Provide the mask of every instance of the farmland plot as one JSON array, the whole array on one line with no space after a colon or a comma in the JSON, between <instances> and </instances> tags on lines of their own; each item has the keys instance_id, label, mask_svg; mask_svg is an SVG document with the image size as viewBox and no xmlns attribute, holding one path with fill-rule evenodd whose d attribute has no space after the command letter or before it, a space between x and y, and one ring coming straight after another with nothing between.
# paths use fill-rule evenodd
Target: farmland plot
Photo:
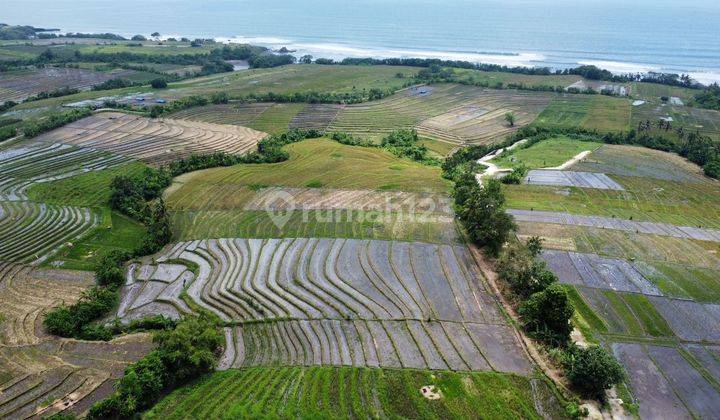
<instances>
[{"instance_id":1,"label":"farmland plot","mask_svg":"<svg viewBox=\"0 0 720 420\"><path fill-rule=\"evenodd\" d=\"M533 185L546 185L561 186L615 190L625 190L622 186L603 173L549 170L530 170L525 179L525 183Z\"/></svg>"},{"instance_id":2,"label":"farmland plot","mask_svg":"<svg viewBox=\"0 0 720 420\"><path fill-rule=\"evenodd\" d=\"M66 87L85 90L118 76L84 69L68 68L45 67L45 68L15 74L11 72L5 75L0 75L0 103L11 100L18 102L41 92L49 92Z\"/></svg>"},{"instance_id":3,"label":"farmland plot","mask_svg":"<svg viewBox=\"0 0 720 420\"><path fill-rule=\"evenodd\" d=\"M573 170L605 173L626 176L644 177L686 183L708 182L708 178L704 176L700 167L675 154L640 147L608 144L602 146L586 158L572 166Z\"/></svg>"},{"instance_id":4,"label":"farmland plot","mask_svg":"<svg viewBox=\"0 0 720 420\"><path fill-rule=\"evenodd\" d=\"M181 259L196 263L199 268L197 277L188 282L180 267L167 280L155 280L159 267L144 265L131 270L121 306L126 317L151 305L165 305L180 313L189 312L179 297L184 289L195 303L217 315L226 322L239 325L227 334L228 344L223 366L318 364L469 370L495 370L528 374L530 366L513 331L506 323L492 298L479 281L480 276L466 248L457 246L377 241L313 239L221 239L179 243L168 249L158 261Z\"/></svg>"},{"instance_id":5,"label":"farmland plot","mask_svg":"<svg viewBox=\"0 0 720 420\"><path fill-rule=\"evenodd\" d=\"M518 419L564 418L563 412L548 386L541 380L489 372L453 372L323 366L297 367L256 367L230 370L205 377L197 383L174 391L146 414L148 419L219 418L224 416L239 418L252 417L253 413L270 413L277 418L443 418L466 419L477 418L477 413L496 419ZM443 398L429 401L419 390L430 384L443 393Z\"/></svg>"},{"instance_id":6,"label":"farmland plot","mask_svg":"<svg viewBox=\"0 0 720 420\"><path fill-rule=\"evenodd\" d=\"M490 90L485 90L478 93L477 97L469 104L461 106L439 115L423 120L416 128L420 135L453 143L487 144L501 140L519 128L532 122L550 102L554 95L541 93L516 91ZM516 120L515 124L511 127L504 118L507 113L514 113Z\"/></svg>"},{"instance_id":7,"label":"farmland plot","mask_svg":"<svg viewBox=\"0 0 720 420\"><path fill-rule=\"evenodd\" d=\"M27 200L26 190L34 184L51 182L67 178L84 173L98 171L131 162L130 158L87 148L81 148L64 144L34 141L0 150L0 199L9 200Z\"/></svg>"},{"instance_id":8,"label":"farmland plot","mask_svg":"<svg viewBox=\"0 0 720 420\"><path fill-rule=\"evenodd\" d=\"M61 412L80 415L86 412L92 404L104 398L112 392L114 380L121 377L127 364L136 361L153 347L148 334L129 335L107 342L88 342L57 338L46 333L42 325L42 313L64 301L69 304L75 302L86 287L93 283L90 274L63 270L42 270L20 265L2 263L0 267L0 300L3 304L0 310L5 320L0 325L0 415L4 418L20 418L48 416Z\"/></svg>"},{"instance_id":9,"label":"farmland plot","mask_svg":"<svg viewBox=\"0 0 720 420\"><path fill-rule=\"evenodd\" d=\"M160 165L179 158L194 154L206 154L216 152L224 152L241 155L254 149L258 141L265 137L265 133L243 127L167 119L157 120L119 113L102 113L83 119L42 135L40 139L57 142L66 143L103 150L135 158L151 164Z\"/></svg>"},{"instance_id":10,"label":"farmland plot","mask_svg":"<svg viewBox=\"0 0 720 420\"><path fill-rule=\"evenodd\" d=\"M578 293L577 297L581 302L581 306L585 306L594 314L585 313L591 318L597 316L604 327L601 332L615 336L619 335L625 337L673 337L673 331L660 313L653 306L649 298L644 295L631 293L623 293L580 286L574 286Z\"/></svg>"},{"instance_id":11,"label":"farmland plot","mask_svg":"<svg viewBox=\"0 0 720 420\"><path fill-rule=\"evenodd\" d=\"M692 266L697 268L720 269L720 259L717 254L718 244L711 242L618 230L547 223L518 222L518 238L525 239L534 236L539 236L544 240L543 246L550 249L600 254L604 256L649 262L659 271L664 271L661 266L667 263L674 265Z\"/></svg>"},{"instance_id":12,"label":"farmland plot","mask_svg":"<svg viewBox=\"0 0 720 420\"><path fill-rule=\"evenodd\" d=\"M0 202L0 260L11 262L22 262L34 264L40 264L64 246L72 246L72 242L86 234L98 225L99 219L98 214L91 209L30 203L26 202Z\"/></svg>"},{"instance_id":13,"label":"farmland plot","mask_svg":"<svg viewBox=\"0 0 720 420\"><path fill-rule=\"evenodd\" d=\"M678 419L691 418L690 413L684 403L677 395L673 385L668 380L666 375L661 369L648 355L641 344L615 343L613 347L614 354L630 373L629 380L635 394L640 403L639 413L642 418L673 418Z\"/></svg>"},{"instance_id":14,"label":"farmland plot","mask_svg":"<svg viewBox=\"0 0 720 420\"><path fill-rule=\"evenodd\" d=\"M720 306L713 304L704 304L686 300L672 299L660 297L649 297L654 306L662 315L667 321L670 327L677 336L684 340L691 341L707 341L720 342Z\"/></svg>"},{"instance_id":15,"label":"farmland plot","mask_svg":"<svg viewBox=\"0 0 720 420\"><path fill-rule=\"evenodd\" d=\"M676 226L665 223L641 222L597 216L589 216L558 212L508 209L508 211L517 221L540 223L549 223L620 230L625 231L683 238L714 242L720 242L720 229L701 228L686 226Z\"/></svg>"},{"instance_id":16,"label":"farmland plot","mask_svg":"<svg viewBox=\"0 0 720 420\"><path fill-rule=\"evenodd\" d=\"M273 103L234 103L230 104L226 104L208 105L200 107L195 107L188 109L179 111L172 114L172 118L194 121L198 121L216 124L229 124L245 126L250 126L254 120L273 105Z\"/></svg>"},{"instance_id":17,"label":"farmland plot","mask_svg":"<svg viewBox=\"0 0 720 420\"><path fill-rule=\"evenodd\" d=\"M547 250L542 253L542 258L548 263L548 267L557 275L560 281L567 284L580 285L596 288L618 291L639 293L643 294L661 296L662 294L658 288L644 277L642 273L630 263L625 260L608 258L604 258L595 254L585 254L572 252L556 251Z\"/></svg>"}]
</instances>

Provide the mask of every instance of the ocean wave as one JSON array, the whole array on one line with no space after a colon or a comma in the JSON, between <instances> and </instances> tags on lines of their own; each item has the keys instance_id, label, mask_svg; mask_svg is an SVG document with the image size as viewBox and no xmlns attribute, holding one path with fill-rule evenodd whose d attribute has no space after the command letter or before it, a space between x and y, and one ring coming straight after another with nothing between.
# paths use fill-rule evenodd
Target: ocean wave
<instances>
[{"instance_id":1,"label":"ocean wave","mask_svg":"<svg viewBox=\"0 0 720 420\"><path fill-rule=\"evenodd\" d=\"M593 65L599 68L604 69L616 74L638 73L661 72L661 67L647 64L639 64L627 62L608 61L596 60L584 60L582 61L578 61L578 64L583 65Z\"/></svg>"},{"instance_id":2,"label":"ocean wave","mask_svg":"<svg viewBox=\"0 0 720 420\"><path fill-rule=\"evenodd\" d=\"M688 75L693 79L700 83L705 85L709 85L713 83L720 83L720 73L716 72L689 72Z\"/></svg>"},{"instance_id":3,"label":"ocean wave","mask_svg":"<svg viewBox=\"0 0 720 420\"><path fill-rule=\"evenodd\" d=\"M318 57L335 59L368 57L375 58L430 58L473 62L511 66L532 67L543 61L545 57L541 54L535 53L504 53L460 52L370 47L354 46L337 43L313 43L293 42L284 39L271 37L257 37L238 36L230 38L216 38L217 42L230 43L247 43L275 49L283 47L296 52L295 55L309 54Z\"/></svg>"}]
</instances>

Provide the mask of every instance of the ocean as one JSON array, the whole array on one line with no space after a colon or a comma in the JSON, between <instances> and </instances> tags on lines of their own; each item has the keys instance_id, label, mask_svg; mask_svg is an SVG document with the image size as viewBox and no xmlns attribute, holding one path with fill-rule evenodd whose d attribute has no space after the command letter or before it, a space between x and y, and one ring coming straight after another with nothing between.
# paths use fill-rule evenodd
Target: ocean
<instances>
[{"instance_id":1,"label":"ocean","mask_svg":"<svg viewBox=\"0 0 720 420\"><path fill-rule=\"evenodd\" d=\"M702 83L720 80L720 1L712 0L351 0L0 0L0 22L58 28L66 32L112 32L128 36L160 32L163 36L215 38L225 42L246 42L276 48L285 47L303 54L329 58L358 57L429 57L498 64L563 68L591 63L617 73L657 71L689 74Z\"/></svg>"}]
</instances>

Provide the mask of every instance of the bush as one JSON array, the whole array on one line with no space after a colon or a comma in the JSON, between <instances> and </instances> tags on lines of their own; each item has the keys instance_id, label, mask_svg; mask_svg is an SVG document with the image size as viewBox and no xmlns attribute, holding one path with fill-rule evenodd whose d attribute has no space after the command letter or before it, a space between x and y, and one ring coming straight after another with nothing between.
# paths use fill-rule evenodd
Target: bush
<instances>
[{"instance_id":1,"label":"bush","mask_svg":"<svg viewBox=\"0 0 720 420\"><path fill-rule=\"evenodd\" d=\"M572 328L570 322L574 309L563 286L556 284L552 284L542 291L532 294L529 299L522 303L519 309L519 313L522 317L526 329L536 337L553 345L564 345L568 342Z\"/></svg>"},{"instance_id":2,"label":"bush","mask_svg":"<svg viewBox=\"0 0 720 420\"><path fill-rule=\"evenodd\" d=\"M706 175L712 178L720 179L720 156L716 156L711 160L710 160L703 166L703 170Z\"/></svg>"},{"instance_id":3,"label":"bush","mask_svg":"<svg viewBox=\"0 0 720 420\"><path fill-rule=\"evenodd\" d=\"M77 109L66 113L58 114L54 114L45 119L27 123L23 127L22 129L24 136L30 138L55 129L78 120L93 115L89 109Z\"/></svg>"},{"instance_id":4,"label":"bush","mask_svg":"<svg viewBox=\"0 0 720 420\"><path fill-rule=\"evenodd\" d=\"M102 90L106 90L122 88L134 86L135 83L127 79L116 78L118 79L111 79L104 82L100 84L93 86L92 89L96 91Z\"/></svg>"},{"instance_id":5,"label":"bush","mask_svg":"<svg viewBox=\"0 0 720 420\"><path fill-rule=\"evenodd\" d=\"M502 183L506 184L510 184L519 185L527 174L528 168L523 165L514 168L512 172L506 176L501 179Z\"/></svg>"},{"instance_id":6,"label":"bush","mask_svg":"<svg viewBox=\"0 0 720 420\"><path fill-rule=\"evenodd\" d=\"M602 346L592 346L584 349L573 346L567 353L563 360L563 364L565 371L565 375L570 381L572 386L582 394L587 397L596 398L600 400L604 400L605 395L604 391L621 382L625 379L625 373L623 368Z\"/></svg>"},{"instance_id":7,"label":"bush","mask_svg":"<svg viewBox=\"0 0 720 420\"><path fill-rule=\"evenodd\" d=\"M83 337L83 328L92 322L102 317L113 308L117 300L117 294L115 289L97 286L94 286L83 293L78 302L70 306L63 305L52 310L46 314L43 323L50 333L64 337ZM89 334L95 331L88 331Z\"/></svg>"},{"instance_id":8,"label":"bush","mask_svg":"<svg viewBox=\"0 0 720 420\"><path fill-rule=\"evenodd\" d=\"M498 261L498 272L501 278L508 283L516 294L525 298L535 293L543 291L557 281L557 277L551 271L547 270L545 262L536 258L538 250L534 247L524 246L518 242L505 249Z\"/></svg>"},{"instance_id":9,"label":"bush","mask_svg":"<svg viewBox=\"0 0 720 420\"><path fill-rule=\"evenodd\" d=\"M164 79L159 78L157 79L153 79L150 83L152 88L157 89L162 89L167 88L168 85L166 80Z\"/></svg>"},{"instance_id":10,"label":"bush","mask_svg":"<svg viewBox=\"0 0 720 420\"><path fill-rule=\"evenodd\" d=\"M101 256L95 268L95 278L99 285L104 286L110 286L119 287L125 282L125 271L123 265L131 256L128 252L117 250L113 250Z\"/></svg>"}]
</instances>

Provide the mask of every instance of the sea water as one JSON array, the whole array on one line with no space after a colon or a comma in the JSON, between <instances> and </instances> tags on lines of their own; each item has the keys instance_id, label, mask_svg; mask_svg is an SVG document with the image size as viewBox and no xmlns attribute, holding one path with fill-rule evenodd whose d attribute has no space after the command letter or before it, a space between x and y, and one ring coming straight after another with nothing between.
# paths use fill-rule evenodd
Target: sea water
<instances>
[{"instance_id":1,"label":"sea water","mask_svg":"<svg viewBox=\"0 0 720 420\"><path fill-rule=\"evenodd\" d=\"M212 37L223 41L246 42L277 48L285 47L297 51L296 55L308 53L316 57L336 58L351 57L432 57L498 64L563 68L586 64L594 64L618 73L657 71L689 73L702 82L720 80L720 0L354 0L0 0L0 22L59 28L64 31L111 32L128 36L160 32L163 36Z\"/></svg>"}]
</instances>

